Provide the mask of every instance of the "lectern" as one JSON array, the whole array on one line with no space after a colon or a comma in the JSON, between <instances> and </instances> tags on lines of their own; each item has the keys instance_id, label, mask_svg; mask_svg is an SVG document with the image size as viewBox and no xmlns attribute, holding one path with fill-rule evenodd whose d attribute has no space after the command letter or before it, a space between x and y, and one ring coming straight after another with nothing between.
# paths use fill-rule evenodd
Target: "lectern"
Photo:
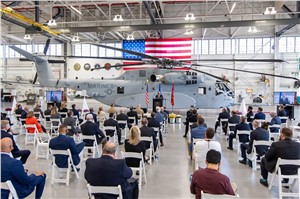
<instances>
[{"instance_id":1,"label":"lectern","mask_svg":"<svg viewBox=\"0 0 300 199\"><path fill-rule=\"evenodd\" d=\"M163 105L163 98L156 98L154 99L153 100L153 112L155 112L155 109L157 106L162 107Z\"/></svg>"}]
</instances>

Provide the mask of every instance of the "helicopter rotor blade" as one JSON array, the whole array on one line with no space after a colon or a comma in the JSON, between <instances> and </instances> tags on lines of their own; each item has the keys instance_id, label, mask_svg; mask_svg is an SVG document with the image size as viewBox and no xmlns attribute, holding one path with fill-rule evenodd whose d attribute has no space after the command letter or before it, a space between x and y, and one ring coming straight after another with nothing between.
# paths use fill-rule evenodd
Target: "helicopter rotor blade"
<instances>
[{"instance_id":1,"label":"helicopter rotor blade","mask_svg":"<svg viewBox=\"0 0 300 199\"><path fill-rule=\"evenodd\" d=\"M45 56L46 55L49 48L51 39L49 39L51 38L47 39L43 52Z\"/></svg>"},{"instance_id":2,"label":"helicopter rotor blade","mask_svg":"<svg viewBox=\"0 0 300 199\"><path fill-rule=\"evenodd\" d=\"M127 64L123 64L113 65L109 67L111 68L122 68L128 66L135 66L147 64L144 62L141 63L137 63ZM98 68L92 68L91 71L103 69L105 69L105 67L102 67Z\"/></svg>"},{"instance_id":3,"label":"helicopter rotor blade","mask_svg":"<svg viewBox=\"0 0 300 199\"><path fill-rule=\"evenodd\" d=\"M274 62L281 63L288 63L287 61L280 59L194 59L196 60L192 59L194 60L180 60L178 61L185 62L197 61L202 62L200 61L205 62L254 62L271 63L276 63Z\"/></svg>"},{"instance_id":4,"label":"helicopter rotor blade","mask_svg":"<svg viewBox=\"0 0 300 199\"><path fill-rule=\"evenodd\" d=\"M228 70L241 72L248 73L263 75L276 77L290 79L297 80L297 81L300 79L293 77L286 76L280 75L276 75L268 73L257 72L245 70L239 69L226 68L222 67L213 66L209 65L193 64L191 65L194 66L198 66L208 68L220 69L224 70Z\"/></svg>"},{"instance_id":5,"label":"helicopter rotor blade","mask_svg":"<svg viewBox=\"0 0 300 199\"><path fill-rule=\"evenodd\" d=\"M34 79L32 83L33 84L35 84L37 80L38 76L37 71L36 73Z\"/></svg>"},{"instance_id":6,"label":"helicopter rotor blade","mask_svg":"<svg viewBox=\"0 0 300 199\"><path fill-rule=\"evenodd\" d=\"M199 69L189 68L191 69L188 69L196 72L203 73L204 74L212 77L222 81L225 82L223 81L230 83L230 81L229 80L225 80L221 77L210 74L210 73L198 70Z\"/></svg>"},{"instance_id":7,"label":"helicopter rotor blade","mask_svg":"<svg viewBox=\"0 0 300 199\"><path fill-rule=\"evenodd\" d=\"M110 46L103 45L101 44L89 43L89 44L104 48L118 51L134 55L149 59L156 60L160 59L159 58L145 54L138 52L133 51L125 49L118 48Z\"/></svg>"}]
</instances>

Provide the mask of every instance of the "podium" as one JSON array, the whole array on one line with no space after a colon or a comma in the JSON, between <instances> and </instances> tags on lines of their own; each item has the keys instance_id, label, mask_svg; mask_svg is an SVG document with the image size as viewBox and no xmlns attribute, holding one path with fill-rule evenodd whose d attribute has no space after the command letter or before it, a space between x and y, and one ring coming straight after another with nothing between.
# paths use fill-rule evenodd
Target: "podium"
<instances>
[{"instance_id":1,"label":"podium","mask_svg":"<svg viewBox=\"0 0 300 199\"><path fill-rule=\"evenodd\" d=\"M153 101L153 112L156 112L155 108L158 106L161 107L163 106L163 98L154 98Z\"/></svg>"}]
</instances>

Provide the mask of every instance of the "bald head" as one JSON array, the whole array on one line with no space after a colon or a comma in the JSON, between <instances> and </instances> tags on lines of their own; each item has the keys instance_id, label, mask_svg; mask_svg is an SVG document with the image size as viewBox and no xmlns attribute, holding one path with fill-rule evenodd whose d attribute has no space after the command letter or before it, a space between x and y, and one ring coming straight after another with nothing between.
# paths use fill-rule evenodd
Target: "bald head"
<instances>
[{"instance_id":1,"label":"bald head","mask_svg":"<svg viewBox=\"0 0 300 199\"><path fill-rule=\"evenodd\" d=\"M270 112L270 115L272 118L276 116L276 113L274 112Z\"/></svg>"},{"instance_id":2,"label":"bald head","mask_svg":"<svg viewBox=\"0 0 300 199\"><path fill-rule=\"evenodd\" d=\"M108 143L107 141L103 148L103 155L115 155L116 149L116 144L112 142L108 141Z\"/></svg>"},{"instance_id":3,"label":"bald head","mask_svg":"<svg viewBox=\"0 0 300 199\"><path fill-rule=\"evenodd\" d=\"M254 120L253 122L253 126L254 128L258 128L260 125L260 121L258 120Z\"/></svg>"},{"instance_id":4,"label":"bald head","mask_svg":"<svg viewBox=\"0 0 300 199\"><path fill-rule=\"evenodd\" d=\"M93 119L93 115L91 114L87 114L86 117L87 122L88 121L92 121Z\"/></svg>"},{"instance_id":5,"label":"bald head","mask_svg":"<svg viewBox=\"0 0 300 199\"><path fill-rule=\"evenodd\" d=\"M1 129L6 131L7 130L10 128L9 121L7 120L1 120Z\"/></svg>"},{"instance_id":6,"label":"bald head","mask_svg":"<svg viewBox=\"0 0 300 199\"><path fill-rule=\"evenodd\" d=\"M13 144L11 138L7 137L6 137L2 139L1 140L1 152L11 153L9 152L11 152L13 148Z\"/></svg>"}]
</instances>

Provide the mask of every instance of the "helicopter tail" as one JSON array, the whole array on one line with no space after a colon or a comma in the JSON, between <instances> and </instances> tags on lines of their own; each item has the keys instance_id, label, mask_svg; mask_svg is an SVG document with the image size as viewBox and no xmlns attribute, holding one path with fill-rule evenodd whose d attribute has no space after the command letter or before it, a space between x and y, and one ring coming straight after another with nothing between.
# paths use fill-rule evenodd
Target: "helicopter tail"
<instances>
[{"instance_id":1,"label":"helicopter tail","mask_svg":"<svg viewBox=\"0 0 300 199\"><path fill-rule=\"evenodd\" d=\"M56 83L57 80L54 77L54 75L50 67L49 66L48 61L42 57L41 56L32 54L26 51L15 46L8 46L29 60L34 62L36 67L37 73L39 78L38 79L41 85L41 86L54 87Z\"/></svg>"}]
</instances>

